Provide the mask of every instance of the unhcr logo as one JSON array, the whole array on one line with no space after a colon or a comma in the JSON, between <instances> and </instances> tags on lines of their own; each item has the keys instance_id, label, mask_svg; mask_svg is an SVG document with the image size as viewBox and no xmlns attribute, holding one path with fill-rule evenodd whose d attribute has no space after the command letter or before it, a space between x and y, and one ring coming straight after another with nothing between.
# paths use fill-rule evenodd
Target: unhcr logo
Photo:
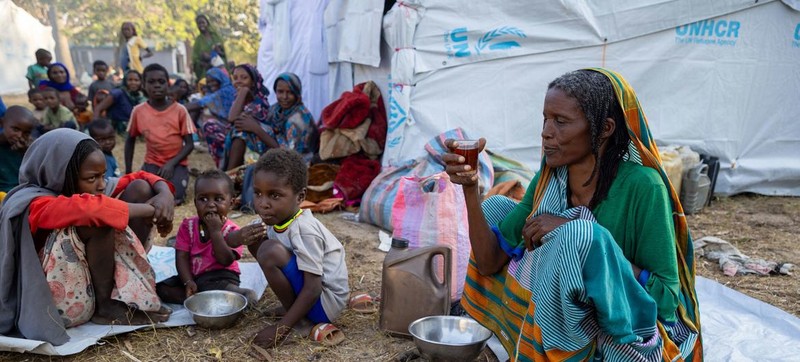
<instances>
[{"instance_id":1,"label":"unhcr logo","mask_svg":"<svg viewBox=\"0 0 800 362\"><path fill-rule=\"evenodd\" d=\"M474 54L480 54L485 52L503 50L519 47L522 47L517 41L508 39L519 38L526 38L526 34L521 30L515 27L505 26L493 29L487 32L472 46L469 41L468 30L466 27L455 28L445 34L445 44L447 51L448 57L453 57L460 58L472 56Z\"/></svg>"},{"instance_id":2,"label":"unhcr logo","mask_svg":"<svg viewBox=\"0 0 800 362\"><path fill-rule=\"evenodd\" d=\"M798 23L795 28L794 30L792 46L795 48L800 48L800 23Z\"/></svg>"},{"instance_id":3,"label":"unhcr logo","mask_svg":"<svg viewBox=\"0 0 800 362\"><path fill-rule=\"evenodd\" d=\"M741 26L740 21L720 19L708 19L681 26L675 27L676 37L676 43L680 44L730 46L735 46L739 37L739 33Z\"/></svg>"}]
</instances>

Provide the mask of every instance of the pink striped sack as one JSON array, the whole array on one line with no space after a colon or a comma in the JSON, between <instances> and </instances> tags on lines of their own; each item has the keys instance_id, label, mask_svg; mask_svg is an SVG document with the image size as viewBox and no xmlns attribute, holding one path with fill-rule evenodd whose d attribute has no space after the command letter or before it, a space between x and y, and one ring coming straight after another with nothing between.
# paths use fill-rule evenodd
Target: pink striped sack
<instances>
[{"instance_id":1,"label":"pink striped sack","mask_svg":"<svg viewBox=\"0 0 800 362\"><path fill-rule=\"evenodd\" d=\"M467 211L461 186L451 183L448 175L444 171L427 177L408 176L400 178L399 189L392 210L393 238L408 239L410 248L438 245L449 246L453 255L451 302L460 300L464 285L471 247L469 241ZM443 264L435 268L439 271L439 277L442 277Z\"/></svg>"}]
</instances>

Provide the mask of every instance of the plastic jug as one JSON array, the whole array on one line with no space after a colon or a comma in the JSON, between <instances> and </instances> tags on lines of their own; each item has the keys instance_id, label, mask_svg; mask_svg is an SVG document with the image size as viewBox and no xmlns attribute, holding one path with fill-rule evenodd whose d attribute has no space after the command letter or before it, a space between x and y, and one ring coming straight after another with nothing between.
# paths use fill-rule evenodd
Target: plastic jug
<instances>
[{"instance_id":1,"label":"plastic jug","mask_svg":"<svg viewBox=\"0 0 800 362\"><path fill-rule=\"evenodd\" d=\"M408 327L410 323L420 318L433 315L447 315L450 309L451 269L452 262L451 251L447 246L431 246L419 248L408 248L408 241L400 239L393 239L391 248L385 258L383 266L379 325L381 329L398 336L409 336ZM438 255L444 259L444 281L437 276L437 264L433 262Z\"/></svg>"},{"instance_id":2,"label":"plastic jug","mask_svg":"<svg viewBox=\"0 0 800 362\"><path fill-rule=\"evenodd\" d=\"M708 173L708 165L704 163L698 163L688 170L682 181L682 187L680 195L680 201L683 207L685 214L694 214L700 212L705 205L708 197L711 182Z\"/></svg>"},{"instance_id":3,"label":"plastic jug","mask_svg":"<svg viewBox=\"0 0 800 362\"><path fill-rule=\"evenodd\" d=\"M682 185L683 171L683 165L681 155L675 150L660 150L660 155L663 167L674 189L679 193Z\"/></svg>"}]
</instances>

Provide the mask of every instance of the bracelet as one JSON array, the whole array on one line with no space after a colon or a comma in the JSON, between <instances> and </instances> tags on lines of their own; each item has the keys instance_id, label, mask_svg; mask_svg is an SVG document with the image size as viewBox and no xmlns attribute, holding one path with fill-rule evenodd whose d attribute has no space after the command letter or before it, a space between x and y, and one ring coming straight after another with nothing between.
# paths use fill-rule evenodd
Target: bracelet
<instances>
[{"instance_id":1,"label":"bracelet","mask_svg":"<svg viewBox=\"0 0 800 362\"><path fill-rule=\"evenodd\" d=\"M187 286L189 282L193 282L194 281L190 279L183 283L184 286Z\"/></svg>"},{"instance_id":2,"label":"bracelet","mask_svg":"<svg viewBox=\"0 0 800 362\"><path fill-rule=\"evenodd\" d=\"M649 279L651 273L648 271L644 269L642 269L637 279L638 283L643 287L646 288L647 283Z\"/></svg>"}]
</instances>

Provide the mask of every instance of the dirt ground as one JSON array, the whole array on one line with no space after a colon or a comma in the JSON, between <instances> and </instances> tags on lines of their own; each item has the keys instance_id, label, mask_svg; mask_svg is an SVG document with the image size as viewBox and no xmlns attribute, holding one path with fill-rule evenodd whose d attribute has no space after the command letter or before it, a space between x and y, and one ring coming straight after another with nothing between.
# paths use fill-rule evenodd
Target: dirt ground
<instances>
[{"instance_id":1,"label":"dirt ground","mask_svg":"<svg viewBox=\"0 0 800 362\"><path fill-rule=\"evenodd\" d=\"M102 344L91 347L77 355L61 359L65 361L200 361L208 360L341 361L383 361L414 360L415 345L409 340L390 337L378 329L378 314L361 314L348 310L335 322L346 336L346 340L338 346L324 347L307 340L296 340L293 344L268 350L269 357L251 353L249 341L251 336L264 326L275 321L261 315L263 311L278 304L275 295L268 289L261 301L253 308L248 310L234 327L219 331L190 327L151 329L107 338ZM728 240L748 256L800 264L800 250L797 246L800 229L800 198L742 195L728 198L718 198L700 214L689 217L689 224L694 238L710 235ZM316 215L339 239L345 247L351 291L380 295L381 265L385 254L378 250L378 229L373 226L347 220L353 215L345 212ZM751 276L726 277L721 273L717 264L703 259L697 259L697 274L709 278L796 315L800 317L800 280L797 275L761 277ZM51 358L33 355L0 352L0 361L45 361ZM201 169L212 165L209 154L195 151L190 157L190 164ZM181 219L194 214L194 206L190 203L176 209L176 226ZM141 165L145 146L142 142L137 144L134 166ZM233 220L242 226L254 217L246 215ZM120 138L115 151L118 159L122 160L122 142ZM491 353L485 353L479 359L486 362L495 360ZM164 245L165 239L158 237L154 244ZM246 256L244 261L253 261L252 257Z\"/></svg>"}]
</instances>

